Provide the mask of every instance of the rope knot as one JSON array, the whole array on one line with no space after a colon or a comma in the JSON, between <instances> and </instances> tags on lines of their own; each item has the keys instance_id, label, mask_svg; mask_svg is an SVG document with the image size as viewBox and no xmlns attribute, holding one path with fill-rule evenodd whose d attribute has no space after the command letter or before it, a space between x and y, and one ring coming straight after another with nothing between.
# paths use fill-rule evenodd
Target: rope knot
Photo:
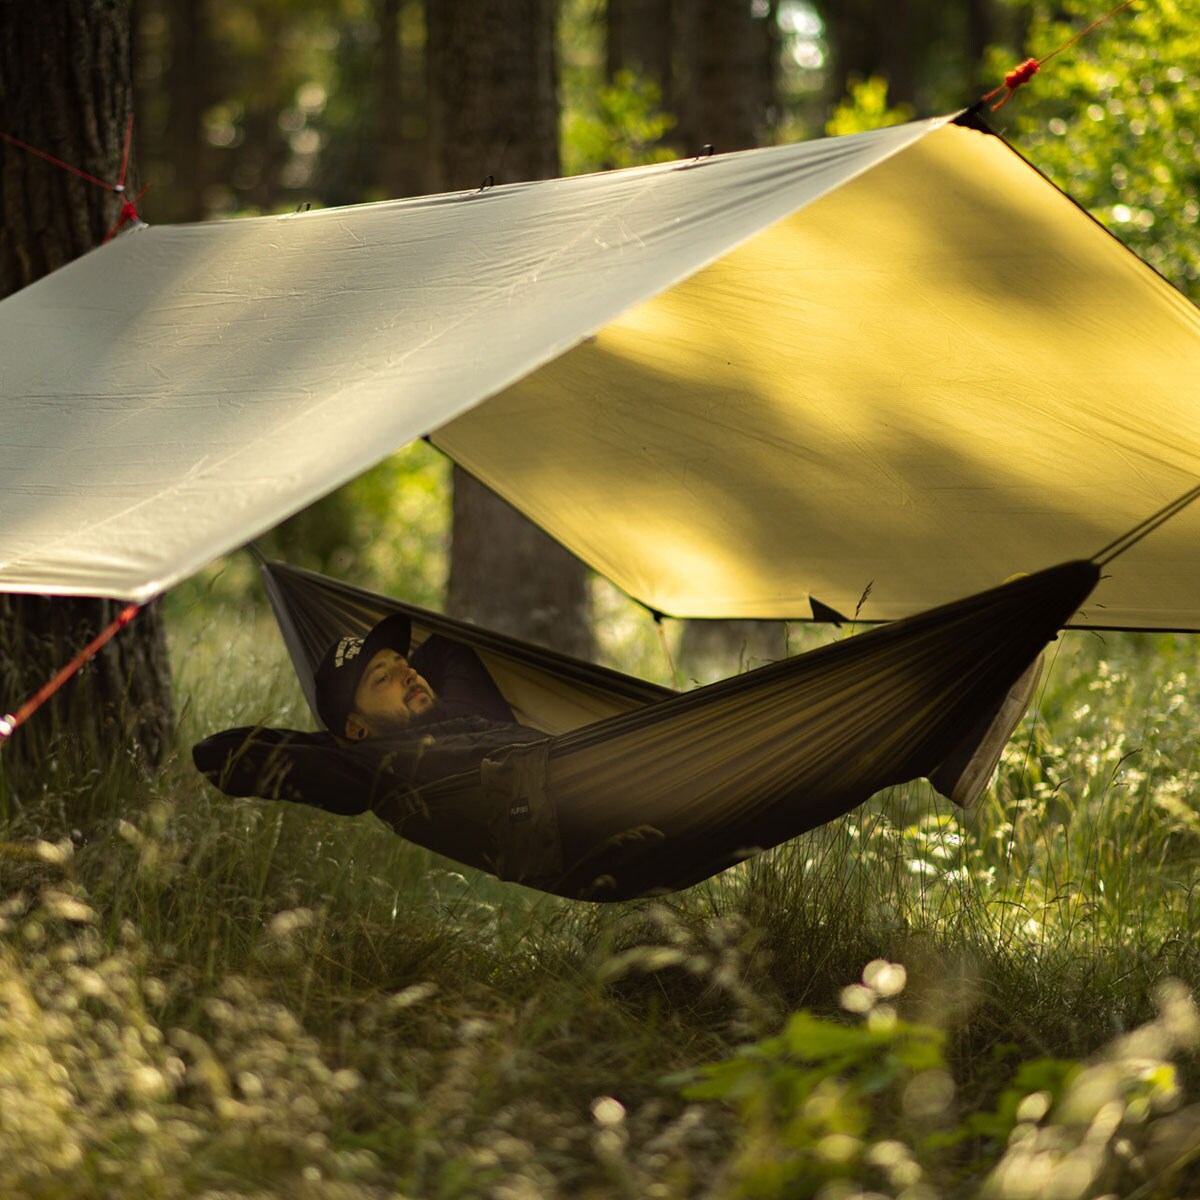
<instances>
[{"instance_id":1,"label":"rope knot","mask_svg":"<svg viewBox=\"0 0 1200 1200\"><path fill-rule=\"evenodd\" d=\"M138 226L143 224L136 207L136 200L141 199L141 194L134 199L126 198L122 205L118 219L108 232L103 240L106 244L127 224Z\"/></svg>"},{"instance_id":2,"label":"rope knot","mask_svg":"<svg viewBox=\"0 0 1200 1200\"><path fill-rule=\"evenodd\" d=\"M992 105L992 111L998 110L1011 99L1017 88L1029 81L1040 69L1041 64L1038 59L1030 58L1006 74L1004 81L1003 88L997 87L983 97L984 101L990 101L1004 89L1005 93L996 104Z\"/></svg>"},{"instance_id":3,"label":"rope knot","mask_svg":"<svg viewBox=\"0 0 1200 1200\"><path fill-rule=\"evenodd\" d=\"M1029 81L1040 69L1040 63L1035 58L1029 58L1005 76L1004 82L1010 93L1020 86Z\"/></svg>"}]
</instances>

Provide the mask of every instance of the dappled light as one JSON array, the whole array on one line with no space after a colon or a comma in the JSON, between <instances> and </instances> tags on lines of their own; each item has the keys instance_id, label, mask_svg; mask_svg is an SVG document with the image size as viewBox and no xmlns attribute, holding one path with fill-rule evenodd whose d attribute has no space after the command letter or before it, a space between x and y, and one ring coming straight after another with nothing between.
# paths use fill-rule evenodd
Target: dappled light
<instances>
[{"instance_id":1,"label":"dappled light","mask_svg":"<svg viewBox=\"0 0 1200 1200\"><path fill-rule=\"evenodd\" d=\"M852 1195L852 1185L890 1195L1033 1197L1032 1180L1079 1200L1152 1182L1168 1196L1200 1131L1190 1079L1198 1025L1188 990L1200 977L1195 951L1195 700L1186 684L1195 656L1188 638L1065 634L1032 713L1013 739L982 808L963 817L919 784L893 790L848 816L679 895L599 911L501 884L398 841L370 816L349 821L292 806L223 799L172 767L81 843L56 830L51 807L11 810L0 856L0 995L8 1036L0 1041L0 1071L12 1082L0 1139L0 1182L10 1193L51 1196L87 1162L103 1163L105 1196L183 1196L222 1186L232 1162L243 1186L304 1188L364 1200L382 1186L417 1194L444 1171L484 1189L506 1179L552 1197L620 1176L642 1195L713 1196L794 1180L811 1194ZM281 722L298 721L302 703L279 648L259 619L223 617L220 646L196 607L197 632L174 638L178 678L191 699L183 734L254 711ZM217 671L209 654L240 663L246 675ZM378 1126L384 1110L398 1119L391 1134Z\"/></svg>"},{"instance_id":2,"label":"dappled light","mask_svg":"<svg viewBox=\"0 0 1200 1200\"><path fill-rule=\"evenodd\" d=\"M1200 650L1191 635L1112 628L1200 629L1199 504L1117 558L1065 630L1098 566L1084 559L1197 482L1200 258L1200 0L1134 5L891 5L879 22L835 0L567 0L508 7L477 0L54 1L0 26L1 590L0 673L0 1200L1175 1200L1200 1194ZM441 635L473 646L544 767L488 791L520 755L393 790L373 807L340 777L290 802L212 787L192 749L225 729L248 760L244 726L351 756L312 716L313 670L333 625L344 656L391 598L414 617L385 664ZM466 537L450 491L455 459L600 572L588 585L598 667L519 641L526 633L450 606L451 561L500 548L479 578L502 614L530 608L549 630L566 608L518 589L538 569L508 535ZM977 796L951 768L1037 642L1045 669ZM979 109L1003 138L946 118L1030 56L1043 67L1001 110ZM144 598L171 589L101 650L83 593ZM266 592L316 572L328 577L282 639ZM881 624L1043 569L992 597L898 626ZM149 225L97 244L132 196ZM418 762L454 752L427 728L415 730Z\"/></svg>"},{"instance_id":3,"label":"dappled light","mask_svg":"<svg viewBox=\"0 0 1200 1200\"><path fill-rule=\"evenodd\" d=\"M871 584L866 619L893 618L1068 558L1085 557L1192 485L1200 431L1185 414L1199 365L1194 311L994 138L953 125L942 127L607 324L594 338L438 432L437 442L629 593L674 616L804 616L810 594L848 613ZM1080 621L1100 625L1190 628L1186 551L1200 518L1186 513L1115 568ZM1164 349L1144 358L1130 349L1154 341Z\"/></svg>"}]
</instances>

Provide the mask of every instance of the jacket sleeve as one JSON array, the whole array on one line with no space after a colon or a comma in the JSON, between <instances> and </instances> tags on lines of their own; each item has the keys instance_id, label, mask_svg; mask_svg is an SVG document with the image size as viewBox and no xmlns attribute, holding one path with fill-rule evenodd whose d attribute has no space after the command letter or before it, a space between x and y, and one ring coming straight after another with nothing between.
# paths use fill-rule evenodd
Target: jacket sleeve
<instances>
[{"instance_id":1,"label":"jacket sleeve","mask_svg":"<svg viewBox=\"0 0 1200 1200\"><path fill-rule=\"evenodd\" d=\"M369 758L347 752L331 735L261 727L241 727L214 734L193 747L193 760L197 768L225 794L297 801L345 815L354 815L368 810L375 767Z\"/></svg>"},{"instance_id":2,"label":"jacket sleeve","mask_svg":"<svg viewBox=\"0 0 1200 1200\"><path fill-rule=\"evenodd\" d=\"M428 783L477 769L484 757L514 743L545 740L545 733L511 723L500 724L478 717L466 717L400 734L346 744L327 733L311 733L262 727L240 727L215 734L193 746L193 760L200 771L226 795L292 800L344 815L354 815L396 802Z\"/></svg>"},{"instance_id":3,"label":"jacket sleeve","mask_svg":"<svg viewBox=\"0 0 1200 1200\"><path fill-rule=\"evenodd\" d=\"M473 649L463 644L434 634L411 654L410 663L432 686L438 702L440 719L475 716L502 723L515 723L516 717L489 673Z\"/></svg>"}]
</instances>

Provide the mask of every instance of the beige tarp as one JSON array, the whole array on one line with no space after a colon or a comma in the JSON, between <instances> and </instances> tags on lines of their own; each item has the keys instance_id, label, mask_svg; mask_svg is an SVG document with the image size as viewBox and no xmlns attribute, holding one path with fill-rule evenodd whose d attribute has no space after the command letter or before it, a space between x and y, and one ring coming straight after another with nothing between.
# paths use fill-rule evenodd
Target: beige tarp
<instances>
[{"instance_id":1,"label":"beige tarp","mask_svg":"<svg viewBox=\"0 0 1200 1200\"><path fill-rule=\"evenodd\" d=\"M0 393L5 424L0 453L0 589L147 598L272 525L413 438L433 430L435 441L635 597L670 615L805 616L809 595L849 613L870 585L864 617L895 618L1067 558L1086 557L1200 478L1200 320L1195 309L995 137L941 119L848 137L626 171L411 201L129 233L0 304ZM1085 614L1091 624L1200 629L1200 515L1187 512L1114 564Z\"/></svg>"}]
</instances>

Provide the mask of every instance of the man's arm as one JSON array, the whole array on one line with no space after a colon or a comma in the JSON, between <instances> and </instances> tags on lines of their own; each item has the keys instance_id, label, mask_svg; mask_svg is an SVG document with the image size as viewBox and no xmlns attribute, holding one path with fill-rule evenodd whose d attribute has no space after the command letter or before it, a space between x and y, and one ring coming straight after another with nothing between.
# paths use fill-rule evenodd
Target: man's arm
<instances>
[{"instance_id":1,"label":"man's arm","mask_svg":"<svg viewBox=\"0 0 1200 1200\"><path fill-rule=\"evenodd\" d=\"M477 769L486 756L512 744L544 740L546 735L530 728L471 716L446 720L439 724L347 744L327 733L310 733L261 727L243 727L216 733L193 747L194 764L215 786L228 795L291 800L345 815L355 815L405 798L425 784Z\"/></svg>"},{"instance_id":2,"label":"man's arm","mask_svg":"<svg viewBox=\"0 0 1200 1200\"><path fill-rule=\"evenodd\" d=\"M330 734L257 727L241 727L216 733L193 746L193 760L197 768L219 789L230 796L251 796L300 802L344 815L355 815L368 810L379 767L372 756L351 753Z\"/></svg>"}]
</instances>

